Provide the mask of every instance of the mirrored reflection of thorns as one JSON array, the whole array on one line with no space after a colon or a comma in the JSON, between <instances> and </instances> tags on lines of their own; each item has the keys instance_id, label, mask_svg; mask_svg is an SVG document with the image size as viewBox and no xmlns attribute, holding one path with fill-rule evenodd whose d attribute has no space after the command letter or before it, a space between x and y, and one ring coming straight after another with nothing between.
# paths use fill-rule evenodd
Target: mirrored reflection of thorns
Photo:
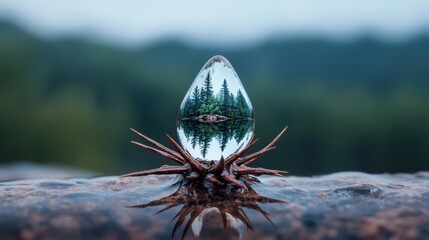
<instances>
[{"instance_id":1,"label":"mirrored reflection of thorns","mask_svg":"<svg viewBox=\"0 0 429 240\"><path fill-rule=\"evenodd\" d=\"M259 195L252 187L251 185L247 185L247 191L242 191L238 190L232 192L223 187L210 190L198 184L191 185L181 184L177 190L173 194L145 204L131 206L127 206L131 208L143 208L159 206L164 206L154 214L159 214L173 208L180 206L181 208L170 222L175 222L172 234L173 239L179 229L184 226L181 239L184 239L188 230L197 219L199 217L204 218L204 211L216 209L217 214L222 220L223 227L226 228L229 220L227 215L231 216L234 222L241 221L247 229L253 230L253 225L243 209L250 209L260 213L267 220L274 225L270 218L268 213L261 208L258 204L277 203L288 203L284 201ZM193 234L199 236L201 229ZM237 226L237 224L228 224L231 226ZM239 231L240 235L245 233Z\"/></svg>"},{"instance_id":2,"label":"mirrored reflection of thorns","mask_svg":"<svg viewBox=\"0 0 429 240\"><path fill-rule=\"evenodd\" d=\"M200 161L195 159L172 138L168 134L167 137L177 151L172 150L152 139L131 128L131 130L151 144L158 148L155 148L138 142L132 141L132 143L150 151L154 152L179 164L175 166L165 165L159 168L131 173L121 176L122 177L133 177L149 175L172 174L180 174L189 181L193 181L203 183L209 183L215 185L231 184L241 188L247 188L243 181L258 182L258 179L249 175L258 176L265 175L282 176L287 173L286 171L261 168L254 168L248 166L261 156L275 148L275 144L285 132L287 128L286 126L276 137L271 143L259 151L246 156L242 156L256 143L258 139L254 140L247 146L239 152L231 155L225 159L222 157L219 162L211 161Z\"/></svg>"}]
</instances>

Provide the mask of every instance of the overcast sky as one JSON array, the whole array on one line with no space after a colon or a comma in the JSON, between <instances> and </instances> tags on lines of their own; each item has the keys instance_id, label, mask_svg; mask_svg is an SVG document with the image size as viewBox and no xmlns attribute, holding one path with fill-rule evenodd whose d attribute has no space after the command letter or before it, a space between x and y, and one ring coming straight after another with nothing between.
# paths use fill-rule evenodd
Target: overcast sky
<instances>
[{"instance_id":1,"label":"overcast sky","mask_svg":"<svg viewBox=\"0 0 429 240\"><path fill-rule=\"evenodd\" d=\"M195 43L206 45L220 44L233 45L251 44L272 37L316 35L342 40L369 33L385 39L397 40L406 39L429 29L429 0L416 0L412 1L390 0L361 0L353 1L341 0L287 1L217 0L213 1L199 0L150 1L140 0L115 1L111 0L0 0L0 18L11 19L30 30L43 36L52 37L67 35L82 34L105 41L128 45L151 43L155 40L176 37Z\"/></svg>"}]
</instances>

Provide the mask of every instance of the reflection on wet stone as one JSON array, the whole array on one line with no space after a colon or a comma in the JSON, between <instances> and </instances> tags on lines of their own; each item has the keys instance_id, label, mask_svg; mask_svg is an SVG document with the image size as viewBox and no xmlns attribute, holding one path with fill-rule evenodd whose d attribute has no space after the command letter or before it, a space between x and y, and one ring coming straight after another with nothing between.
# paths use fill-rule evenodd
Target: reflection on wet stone
<instances>
[{"instance_id":1,"label":"reflection on wet stone","mask_svg":"<svg viewBox=\"0 0 429 240\"><path fill-rule=\"evenodd\" d=\"M155 239L166 240L171 239L171 235L179 216L169 223L178 212L187 215L175 232L175 239L180 239L184 228L189 224L185 239L196 239L192 233L197 231L202 220L200 239L238 239L239 233L233 226L228 226L228 222L233 223L234 211L245 211L253 230L249 230L244 221L235 220L247 229L244 239L425 239L429 239L429 176L428 172L412 174L368 174L356 172L345 172L313 177L303 177L291 176L287 178L261 177L261 183L251 185L257 193L265 197L287 201L288 203L270 203L270 200L256 195L252 191L226 194L221 187L213 193L208 190L181 187L177 192L178 186L170 186L178 180L177 176L160 175L135 178L102 177L85 179L54 180L50 179L0 182L0 239ZM255 204L268 213L275 226L265 219ZM227 225L223 228L222 211L227 213ZM194 228L188 221L192 215L199 215L195 219ZM156 216L155 212L168 206L172 207ZM50 187L52 182L65 183L54 188ZM138 208L125 208L138 204L146 204Z\"/></svg>"},{"instance_id":2,"label":"reflection on wet stone","mask_svg":"<svg viewBox=\"0 0 429 240\"><path fill-rule=\"evenodd\" d=\"M190 227L193 234L197 238L204 235L204 232L210 232L222 229L222 232L217 231L218 236L224 236L229 239L232 235L237 235L241 239L244 237L249 229L253 231L253 226L249 218L244 210L252 210L258 212L269 222L274 225L269 216L258 204L277 203L287 203L284 201L266 197L260 195L249 185L246 191L239 189L228 189L227 187L215 188L207 188L197 184L181 184L177 191L170 195L141 205L129 206L132 208L143 208L160 206L164 207L155 214L159 214L175 207L182 207L171 221L175 223L172 232L173 239L177 232L183 227L181 239L184 239Z\"/></svg>"}]
</instances>

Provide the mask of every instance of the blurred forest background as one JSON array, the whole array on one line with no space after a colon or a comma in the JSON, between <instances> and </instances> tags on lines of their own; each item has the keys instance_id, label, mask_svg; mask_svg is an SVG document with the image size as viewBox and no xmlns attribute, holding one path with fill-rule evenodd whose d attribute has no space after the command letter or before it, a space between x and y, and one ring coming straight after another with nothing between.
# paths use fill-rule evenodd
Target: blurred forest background
<instances>
[{"instance_id":1,"label":"blurred forest background","mask_svg":"<svg viewBox=\"0 0 429 240\"><path fill-rule=\"evenodd\" d=\"M161 166L169 161L129 144L131 140L141 140L128 129L132 127L169 146L165 133L176 136L176 119L181 101L201 67L213 55L221 54L231 62L241 79L254 107L256 122L256 136L261 138L254 150L258 150L271 140L284 126L289 125L288 133L278 142L278 148L255 162L256 166L284 169L295 175L312 175L338 171L395 172L412 172L429 169L429 35L422 34L406 41L388 42L365 36L348 41L332 41L321 38L277 38L252 46L237 49L194 46L178 41L165 41L139 48L125 48L74 37L65 37L52 40L37 37L6 21L1 21L0 29L0 163L27 161L67 165L93 170L105 174L117 174Z\"/></svg>"}]
</instances>

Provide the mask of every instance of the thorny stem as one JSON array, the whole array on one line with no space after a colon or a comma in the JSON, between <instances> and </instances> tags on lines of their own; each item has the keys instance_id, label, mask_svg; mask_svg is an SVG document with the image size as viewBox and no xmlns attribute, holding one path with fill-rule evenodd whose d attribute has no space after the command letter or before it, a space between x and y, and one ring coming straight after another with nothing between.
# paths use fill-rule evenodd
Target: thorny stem
<instances>
[{"instance_id":1,"label":"thorny stem","mask_svg":"<svg viewBox=\"0 0 429 240\"><path fill-rule=\"evenodd\" d=\"M159 168L126 174L120 177L132 177L149 175L154 174L158 175L163 174L182 174L188 181L196 181L207 182L215 185L219 185L229 183L241 188L246 188L246 186L240 179L252 182L258 182L259 180L248 175L260 176L265 175L282 176L287 173L286 171L247 167L255 160L269 151L275 148L275 144L285 132L287 128L286 126L266 147L252 154L242 157L259 139L253 141L241 151L230 156L226 160L222 157L218 163L214 163L209 166L204 165L199 161L195 159L178 144L174 139L167 135L167 137L178 152L171 149L131 128L131 130L151 144L155 145L158 149L143 144L138 142L132 141L132 143L145 149L156 153L162 156L172 160L180 164L180 166L163 166Z\"/></svg>"}]
</instances>

